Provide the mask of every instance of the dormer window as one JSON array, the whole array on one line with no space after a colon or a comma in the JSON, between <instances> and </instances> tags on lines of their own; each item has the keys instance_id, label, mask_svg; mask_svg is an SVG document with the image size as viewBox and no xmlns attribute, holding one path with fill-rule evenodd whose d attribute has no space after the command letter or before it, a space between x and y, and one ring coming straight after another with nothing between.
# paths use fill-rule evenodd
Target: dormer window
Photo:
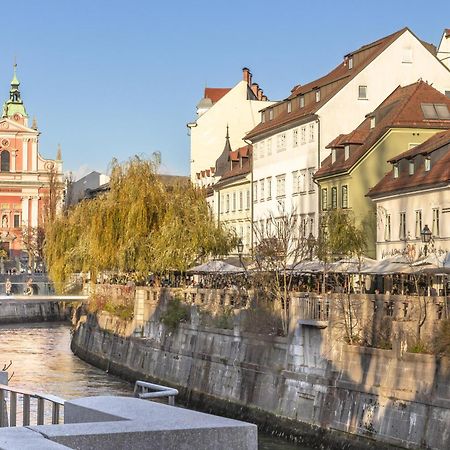
<instances>
[{"instance_id":1,"label":"dormer window","mask_svg":"<svg viewBox=\"0 0 450 450\"><path fill-rule=\"evenodd\" d=\"M399 176L399 167L397 162L395 165L394 163L393 170L393 174L394 178L398 178Z\"/></svg>"},{"instance_id":2,"label":"dormer window","mask_svg":"<svg viewBox=\"0 0 450 450\"><path fill-rule=\"evenodd\" d=\"M269 120L272 120L273 118L273 109L270 109L269 112Z\"/></svg>"},{"instance_id":3,"label":"dormer window","mask_svg":"<svg viewBox=\"0 0 450 450\"><path fill-rule=\"evenodd\" d=\"M376 123L376 121L375 116L371 116L373 117L370 117L370 128L373 129L375 127Z\"/></svg>"},{"instance_id":4,"label":"dormer window","mask_svg":"<svg viewBox=\"0 0 450 450\"><path fill-rule=\"evenodd\" d=\"M320 89L317 89L315 92L315 100L316 102L320 102L321 96Z\"/></svg>"},{"instance_id":5,"label":"dormer window","mask_svg":"<svg viewBox=\"0 0 450 450\"><path fill-rule=\"evenodd\" d=\"M292 109L291 101L288 101L287 106L287 112L290 113L291 113Z\"/></svg>"},{"instance_id":6,"label":"dormer window","mask_svg":"<svg viewBox=\"0 0 450 450\"><path fill-rule=\"evenodd\" d=\"M431 161L430 157L426 157L424 160L424 167L425 171L430 171L431 169Z\"/></svg>"},{"instance_id":7,"label":"dormer window","mask_svg":"<svg viewBox=\"0 0 450 450\"><path fill-rule=\"evenodd\" d=\"M261 112L261 122L264 123L265 121L265 112Z\"/></svg>"},{"instance_id":8,"label":"dormer window","mask_svg":"<svg viewBox=\"0 0 450 450\"><path fill-rule=\"evenodd\" d=\"M299 98L299 107L302 108L305 106L305 100L304 95L301 95Z\"/></svg>"},{"instance_id":9,"label":"dormer window","mask_svg":"<svg viewBox=\"0 0 450 450\"><path fill-rule=\"evenodd\" d=\"M332 160L332 164L334 164L336 160L336 149L333 148L331 152Z\"/></svg>"},{"instance_id":10,"label":"dormer window","mask_svg":"<svg viewBox=\"0 0 450 450\"><path fill-rule=\"evenodd\" d=\"M353 57L349 57L348 62L348 66L349 70L353 68Z\"/></svg>"},{"instance_id":11,"label":"dormer window","mask_svg":"<svg viewBox=\"0 0 450 450\"><path fill-rule=\"evenodd\" d=\"M344 158L346 161L349 157L350 153L350 147L349 145L345 145L344 150Z\"/></svg>"},{"instance_id":12,"label":"dormer window","mask_svg":"<svg viewBox=\"0 0 450 450\"><path fill-rule=\"evenodd\" d=\"M414 160L410 160L412 161L409 161L409 167L408 172L409 170L409 175L413 175L414 173L415 166L414 164Z\"/></svg>"}]
</instances>

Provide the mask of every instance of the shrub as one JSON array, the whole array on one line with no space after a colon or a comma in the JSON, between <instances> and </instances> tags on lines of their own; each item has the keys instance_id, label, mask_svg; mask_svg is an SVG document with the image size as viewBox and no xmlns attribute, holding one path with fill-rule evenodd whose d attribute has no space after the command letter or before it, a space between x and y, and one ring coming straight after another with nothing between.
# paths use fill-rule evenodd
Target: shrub
<instances>
[{"instance_id":1,"label":"shrub","mask_svg":"<svg viewBox=\"0 0 450 450\"><path fill-rule=\"evenodd\" d=\"M446 319L442 321L434 339L434 349L436 353L441 355L450 356L450 319Z\"/></svg>"},{"instance_id":2,"label":"shrub","mask_svg":"<svg viewBox=\"0 0 450 450\"><path fill-rule=\"evenodd\" d=\"M417 340L414 344L408 347L408 352L413 353L430 353L430 351L426 343L420 340Z\"/></svg>"},{"instance_id":3,"label":"shrub","mask_svg":"<svg viewBox=\"0 0 450 450\"><path fill-rule=\"evenodd\" d=\"M184 323L188 321L190 317L189 311L189 307L185 304L181 302L180 298L175 298L169 302L166 311L161 315L160 322L166 326L172 331L177 328L179 323Z\"/></svg>"},{"instance_id":4,"label":"shrub","mask_svg":"<svg viewBox=\"0 0 450 450\"><path fill-rule=\"evenodd\" d=\"M225 308L223 312L222 313L215 316L213 322L214 326L218 328L225 329L233 329L233 309L231 308Z\"/></svg>"}]
</instances>

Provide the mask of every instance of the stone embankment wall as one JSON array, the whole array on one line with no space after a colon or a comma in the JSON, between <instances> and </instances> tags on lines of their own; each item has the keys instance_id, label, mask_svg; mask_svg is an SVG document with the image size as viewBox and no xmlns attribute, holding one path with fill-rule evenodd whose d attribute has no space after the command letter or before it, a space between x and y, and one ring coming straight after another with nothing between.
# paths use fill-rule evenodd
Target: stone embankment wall
<instances>
[{"instance_id":1,"label":"stone embankment wall","mask_svg":"<svg viewBox=\"0 0 450 450\"><path fill-rule=\"evenodd\" d=\"M52 301L24 300L0 300L0 324L24 323L29 322L60 321L69 320L71 316L71 307L61 302Z\"/></svg>"},{"instance_id":2,"label":"stone embankment wall","mask_svg":"<svg viewBox=\"0 0 450 450\"><path fill-rule=\"evenodd\" d=\"M187 405L254 421L263 428L288 434L309 445L323 445L327 448L386 448L390 445L411 448L450 449L450 360L432 355L407 353L402 341L393 341L393 348L386 350L348 345L336 338L328 312L316 305L305 319L304 299L293 298L290 329L287 337L254 334L242 330L240 313L235 310L232 330L201 326L199 319L199 305L192 305L190 322L179 325L175 331L168 330L160 322L161 312L174 294L168 290L157 291L141 289L136 294L135 322L126 324L107 314L100 314L79 322L72 344L73 351L85 360L128 379L148 379L178 387ZM229 302L229 292L225 298L218 294L220 304ZM209 293L200 302L205 302Z\"/></svg>"}]
</instances>

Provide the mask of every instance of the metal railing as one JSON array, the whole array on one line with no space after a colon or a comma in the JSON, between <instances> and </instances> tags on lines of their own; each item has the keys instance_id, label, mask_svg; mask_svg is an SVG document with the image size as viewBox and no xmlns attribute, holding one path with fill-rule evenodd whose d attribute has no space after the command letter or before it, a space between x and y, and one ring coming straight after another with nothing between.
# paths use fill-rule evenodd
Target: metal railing
<instances>
[{"instance_id":1,"label":"metal railing","mask_svg":"<svg viewBox=\"0 0 450 450\"><path fill-rule=\"evenodd\" d=\"M165 386L160 385L138 380L135 383L134 392L134 396L141 399L150 399L168 397L168 403L171 407L175 405L175 396L179 393L177 389L172 388Z\"/></svg>"},{"instance_id":2,"label":"metal railing","mask_svg":"<svg viewBox=\"0 0 450 450\"><path fill-rule=\"evenodd\" d=\"M58 424L60 420L61 407L64 407L64 400L53 395L37 393L0 384L0 427L13 427L17 426L18 413L21 412L23 426L29 426L32 414L32 400L36 400L36 425L43 425L45 420L45 410L46 404L51 404L51 424ZM17 401L22 400L21 409Z\"/></svg>"},{"instance_id":3,"label":"metal railing","mask_svg":"<svg viewBox=\"0 0 450 450\"><path fill-rule=\"evenodd\" d=\"M303 298L301 298L301 319L311 320L326 321L329 319L330 307L330 303L328 298L319 296L306 296Z\"/></svg>"}]
</instances>

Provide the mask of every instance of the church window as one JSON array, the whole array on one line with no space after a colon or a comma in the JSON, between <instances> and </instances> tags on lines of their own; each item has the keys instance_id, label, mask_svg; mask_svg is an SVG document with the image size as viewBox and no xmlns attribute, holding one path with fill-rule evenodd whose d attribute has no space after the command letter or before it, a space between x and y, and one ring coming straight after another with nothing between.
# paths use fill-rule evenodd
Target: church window
<instances>
[{"instance_id":1,"label":"church window","mask_svg":"<svg viewBox=\"0 0 450 450\"><path fill-rule=\"evenodd\" d=\"M9 172L10 170L10 155L8 151L2 151L0 157L0 168L1 172Z\"/></svg>"}]
</instances>

